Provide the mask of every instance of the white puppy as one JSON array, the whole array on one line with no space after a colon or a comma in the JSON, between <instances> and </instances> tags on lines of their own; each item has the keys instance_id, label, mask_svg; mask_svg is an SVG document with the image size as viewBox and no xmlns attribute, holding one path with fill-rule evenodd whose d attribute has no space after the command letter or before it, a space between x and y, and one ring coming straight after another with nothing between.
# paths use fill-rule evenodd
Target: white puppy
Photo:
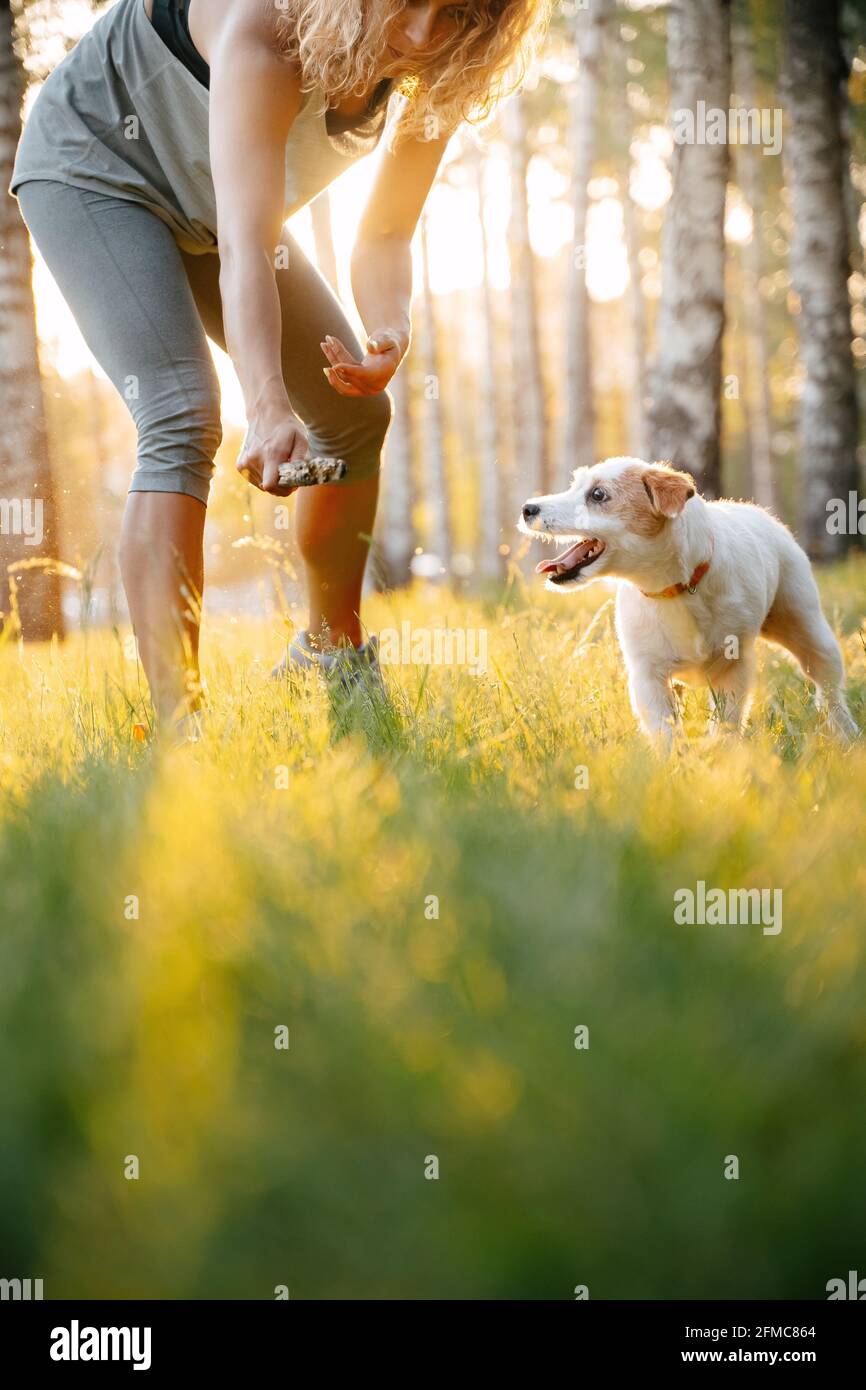
<instances>
[{"instance_id":1,"label":"white puppy","mask_svg":"<svg viewBox=\"0 0 866 1390\"><path fill-rule=\"evenodd\" d=\"M523 507L520 530L549 539L565 537L576 542L556 558L539 563L536 570L547 575L547 588L569 590L601 577L619 579L616 604L616 629L627 668L631 705L646 733L669 738L676 709L671 680L710 686L718 718L740 727L747 717L755 666L755 643L759 635L788 649L819 688L835 731L847 739L859 733L843 694L844 672L839 646L822 612L809 560L786 527L768 512L749 503L703 500L690 476L662 464L648 464L636 458L618 457L576 471L569 491L529 499Z\"/></svg>"}]
</instances>

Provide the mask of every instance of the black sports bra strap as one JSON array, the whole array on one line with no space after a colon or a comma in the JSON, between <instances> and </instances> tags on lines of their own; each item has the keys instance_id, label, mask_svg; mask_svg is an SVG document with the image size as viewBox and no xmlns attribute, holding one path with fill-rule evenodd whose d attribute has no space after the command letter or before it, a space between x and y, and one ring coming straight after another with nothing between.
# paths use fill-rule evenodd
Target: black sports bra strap
<instances>
[{"instance_id":1,"label":"black sports bra strap","mask_svg":"<svg viewBox=\"0 0 866 1390\"><path fill-rule=\"evenodd\" d=\"M187 0L153 0L152 23L158 34L169 49L205 87L209 88L209 67L196 48L189 33L186 9Z\"/></svg>"},{"instance_id":2,"label":"black sports bra strap","mask_svg":"<svg viewBox=\"0 0 866 1390\"><path fill-rule=\"evenodd\" d=\"M196 48L189 32L187 10L188 0L153 0L151 22L166 46L203 85L209 89L210 70L208 65ZM365 112L353 117L341 117L332 108L326 112L326 127L329 133L350 135L357 131L370 135L379 133L383 123L381 119L374 123L374 119L386 104L395 84L392 78L385 78L379 82Z\"/></svg>"}]
</instances>

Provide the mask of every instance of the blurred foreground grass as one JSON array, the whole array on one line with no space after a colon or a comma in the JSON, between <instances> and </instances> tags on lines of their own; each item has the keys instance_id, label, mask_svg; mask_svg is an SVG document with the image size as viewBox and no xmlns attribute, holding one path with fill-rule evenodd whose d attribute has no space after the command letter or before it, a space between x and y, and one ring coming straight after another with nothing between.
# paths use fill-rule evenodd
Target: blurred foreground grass
<instances>
[{"instance_id":1,"label":"blurred foreground grass","mask_svg":"<svg viewBox=\"0 0 866 1390\"><path fill-rule=\"evenodd\" d=\"M394 709L335 715L316 680L268 681L284 636L269 623L209 623L203 652L213 714L202 744L163 754L131 737L143 709L136 670L116 637L94 633L58 649L0 650L0 1044L0 1275L44 1278L46 1297L271 1298L280 1284L295 1298L569 1298L584 1283L593 1297L825 1297L825 1283L866 1261L863 809L866 755L834 747L815 720L811 692L777 651L766 648L751 733L744 742L696 736L667 763L648 752L634 728L608 606L585 632L606 595L599 585L575 599L519 590L486 605L423 590L371 602L370 629L438 624L487 631L488 672L408 665L388 668ZM674 925L673 892L701 879L711 886L783 889L783 929ZM854 717L866 726L866 565L852 563L822 577L828 612L844 639ZM739 1156L739 1181L723 1178L726 1155ZM578 1025L589 1026L589 1050L574 1048ZM137 1182L123 1176L128 1155L141 1164ZM274 1047L279 1026L289 1028L289 1050Z\"/></svg>"}]
</instances>

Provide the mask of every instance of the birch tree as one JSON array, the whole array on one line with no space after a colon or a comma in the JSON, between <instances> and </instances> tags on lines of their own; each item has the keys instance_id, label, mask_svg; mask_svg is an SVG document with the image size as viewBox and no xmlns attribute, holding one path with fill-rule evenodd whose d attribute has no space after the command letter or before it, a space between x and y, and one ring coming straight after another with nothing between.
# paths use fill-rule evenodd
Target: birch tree
<instances>
[{"instance_id":1,"label":"birch tree","mask_svg":"<svg viewBox=\"0 0 866 1390\"><path fill-rule=\"evenodd\" d=\"M63 633L60 580L50 569L33 563L57 557L57 521L39 364L29 238L16 201L7 191L20 133L24 81L21 63L14 44L14 24L10 0L0 0L0 419L0 605L6 622L10 607L8 575L14 575L21 632L25 640L43 640Z\"/></svg>"},{"instance_id":2,"label":"birch tree","mask_svg":"<svg viewBox=\"0 0 866 1390\"><path fill-rule=\"evenodd\" d=\"M420 220L420 238L422 269L422 316L419 334L419 352L424 382L424 424L422 440L424 487L424 502L428 520L428 550L437 556L446 574L450 571L452 548L445 453L440 361L434 298L430 282L427 215L423 213Z\"/></svg>"},{"instance_id":3,"label":"birch tree","mask_svg":"<svg viewBox=\"0 0 866 1390\"><path fill-rule=\"evenodd\" d=\"M806 548L814 558L828 558L845 552L853 539L828 529L828 504L857 489L857 416L848 295L849 252L844 189L847 174L842 161L840 79L842 61L838 0L785 0L782 87L786 118L784 149L794 220L790 254L792 283L799 300L799 350L805 373L800 413L801 484L801 529Z\"/></svg>"},{"instance_id":4,"label":"birch tree","mask_svg":"<svg viewBox=\"0 0 866 1390\"><path fill-rule=\"evenodd\" d=\"M401 587L409 583L411 576L411 562L415 547L415 538L412 516L413 497L412 472L411 377L413 354L410 350L388 388L394 402L394 415L387 439L382 476L383 496L377 523L377 547L380 571L387 586L392 588Z\"/></svg>"},{"instance_id":5,"label":"birch tree","mask_svg":"<svg viewBox=\"0 0 866 1390\"><path fill-rule=\"evenodd\" d=\"M764 209L762 191L762 162L765 157L760 146L742 144L737 147L736 168L743 193L750 206L752 221L751 235L741 251L744 273L742 284L745 377L741 385L749 426L749 448L752 497L761 505L773 507L775 500L771 443L772 403L767 321L764 300L760 288L764 272L762 214ZM751 31L745 16L739 15L732 28L734 85L740 102L747 110L758 109Z\"/></svg>"},{"instance_id":6,"label":"birch tree","mask_svg":"<svg viewBox=\"0 0 866 1390\"><path fill-rule=\"evenodd\" d=\"M527 178L530 155L525 93L521 92L504 103L503 124L508 146L511 175L511 205L508 229L512 331L513 445L516 464L510 488L513 496L509 499L515 514L525 497L544 492L549 475L545 393L541 361L535 262L530 240Z\"/></svg>"},{"instance_id":7,"label":"birch tree","mask_svg":"<svg viewBox=\"0 0 866 1390\"><path fill-rule=\"evenodd\" d=\"M656 351L650 375L649 434L653 458L669 460L693 474L701 491L717 497L720 484L721 371L724 320L724 218L729 159L726 124L730 93L730 15L727 0L673 0L668 13L668 51L673 139L672 194L666 211L662 239L662 291L656 327Z\"/></svg>"},{"instance_id":8,"label":"birch tree","mask_svg":"<svg viewBox=\"0 0 866 1390\"><path fill-rule=\"evenodd\" d=\"M598 128L597 115L604 28L611 11L610 0L593 0L588 6L575 6L573 22L573 40L580 64L569 102L569 143L572 171L573 232L567 288L566 395L563 436L559 464L559 481L566 482L575 468L596 462L589 311L589 300L586 281L587 221L589 202L588 188L596 156Z\"/></svg>"},{"instance_id":9,"label":"birch tree","mask_svg":"<svg viewBox=\"0 0 866 1390\"><path fill-rule=\"evenodd\" d=\"M641 246L640 220L637 206L630 192L628 172L624 177L622 196L624 237L629 271L628 301L631 338L630 347L630 384L627 417L628 447L632 455L643 459L648 451L646 417L647 372L646 361L647 340L646 329L646 308L643 288L640 256Z\"/></svg>"},{"instance_id":10,"label":"birch tree","mask_svg":"<svg viewBox=\"0 0 866 1390\"><path fill-rule=\"evenodd\" d=\"M604 56L610 71L616 74L611 86L622 104L623 120L614 124L614 140L617 163L624 168L620 178L624 239L629 273L628 306L630 333L628 374L629 385L626 426L628 452L639 458L645 458L648 450L645 413L647 389L647 349L646 306L642 281L641 252L641 225L639 209L631 190L632 144L636 134L636 122L630 102L628 75L628 54L613 16L604 31Z\"/></svg>"},{"instance_id":11,"label":"birch tree","mask_svg":"<svg viewBox=\"0 0 866 1390\"><path fill-rule=\"evenodd\" d=\"M497 393L497 351L493 298L490 281L490 249L485 217L485 164L484 151L479 141L470 133L466 142L469 163L474 176L477 195L479 233L481 244L481 347L479 367L480 387L478 438L478 511L479 515L477 568L481 577L487 579L498 577L503 573L503 559L499 551L503 524L513 523L513 519L505 515L500 456L501 437Z\"/></svg>"}]
</instances>

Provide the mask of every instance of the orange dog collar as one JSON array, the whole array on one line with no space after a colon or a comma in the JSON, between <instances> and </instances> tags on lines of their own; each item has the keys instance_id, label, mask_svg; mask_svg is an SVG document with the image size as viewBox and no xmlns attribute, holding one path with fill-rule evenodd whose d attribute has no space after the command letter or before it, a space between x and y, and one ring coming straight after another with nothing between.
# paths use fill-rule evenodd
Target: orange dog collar
<instances>
[{"instance_id":1,"label":"orange dog collar","mask_svg":"<svg viewBox=\"0 0 866 1390\"><path fill-rule=\"evenodd\" d=\"M684 593L694 594L700 581L708 571L710 567L710 560L708 559L697 566L688 582L678 582L658 592L651 593L641 590L644 596L655 599L677 597Z\"/></svg>"}]
</instances>

